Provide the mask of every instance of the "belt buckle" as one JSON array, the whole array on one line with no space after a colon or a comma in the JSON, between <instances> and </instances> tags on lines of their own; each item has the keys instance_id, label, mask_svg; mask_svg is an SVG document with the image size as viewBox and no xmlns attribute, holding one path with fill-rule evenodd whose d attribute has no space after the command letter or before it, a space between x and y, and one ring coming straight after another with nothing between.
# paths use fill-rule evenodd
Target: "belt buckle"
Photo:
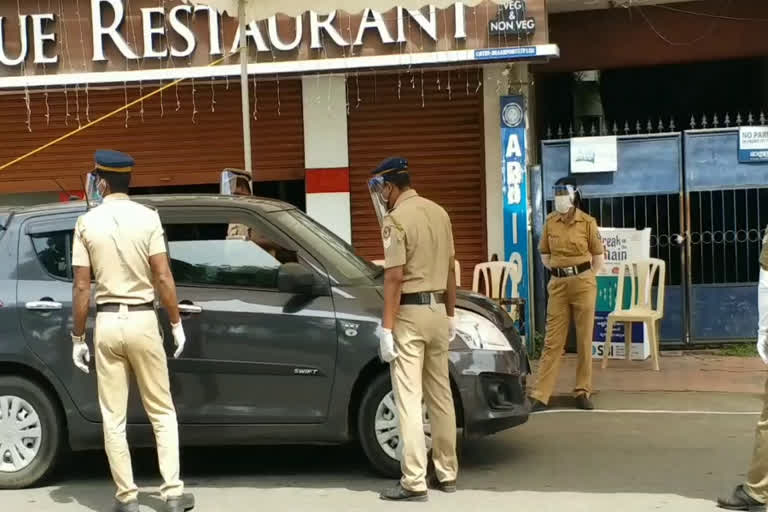
<instances>
[{"instance_id":1,"label":"belt buckle","mask_svg":"<svg viewBox=\"0 0 768 512\"><path fill-rule=\"evenodd\" d=\"M419 302L423 305L429 305L431 302L431 294L427 292L423 292L419 293Z\"/></svg>"},{"instance_id":2,"label":"belt buckle","mask_svg":"<svg viewBox=\"0 0 768 512\"><path fill-rule=\"evenodd\" d=\"M571 276L575 275L575 271L574 267L570 266L572 267L567 267L563 269L562 269L567 277L571 277Z\"/></svg>"}]
</instances>

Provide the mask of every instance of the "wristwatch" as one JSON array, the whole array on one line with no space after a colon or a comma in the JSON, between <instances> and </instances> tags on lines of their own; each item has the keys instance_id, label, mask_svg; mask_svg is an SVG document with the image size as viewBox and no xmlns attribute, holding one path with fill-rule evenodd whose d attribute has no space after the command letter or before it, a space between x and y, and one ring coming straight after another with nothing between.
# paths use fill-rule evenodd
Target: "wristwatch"
<instances>
[{"instance_id":1,"label":"wristwatch","mask_svg":"<svg viewBox=\"0 0 768 512\"><path fill-rule=\"evenodd\" d=\"M86 340L86 335L85 333L81 334L83 335L77 336L73 333L71 333L71 338L73 343L84 343Z\"/></svg>"}]
</instances>

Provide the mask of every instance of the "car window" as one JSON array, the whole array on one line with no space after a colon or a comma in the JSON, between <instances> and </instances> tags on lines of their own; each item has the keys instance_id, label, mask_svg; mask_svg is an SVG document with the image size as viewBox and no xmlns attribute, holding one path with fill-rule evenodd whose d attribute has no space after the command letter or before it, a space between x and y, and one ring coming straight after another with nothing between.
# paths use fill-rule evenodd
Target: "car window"
<instances>
[{"instance_id":1,"label":"car window","mask_svg":"<svg viewBox=\"0 0 768 512\"><path fill-rule=\"evenodd\" d=\"M334 269L336 278L341 284L355 285L369 282L377 277L382 272L380 268L364 260L357 255L352 247L332 232L299 210L292 209L273 213L268 216L273 221L293 239L303 247L310 248L315 256L319 258L326 267Z\"/></svg>"},{"instance_id":2,"label":"car window","mask_svg":"<svg viewBox=\"0 0 768 512\"><path fill-rule=\"evenodd\" d=\"M199 285L269 289L277 289L277 278L280 265L287 263L299 263L297 252L284 246L254 226L236 223L228 224L216 223L204 224L165 224L172 273L178 285Z\"/></svg>"},{"instance_id":3,"label":"car window","mask_svg":"<svg viewBox=\"0 0 768 512\"><path fill-rule=\"evenodd\" d=\"M71 252L73 231L58 231L54 232L36 234L31 237L32 243L38 259L40 263L48 274L56 278L72 280L71 257Z\"/></svg>"}]
</instances>

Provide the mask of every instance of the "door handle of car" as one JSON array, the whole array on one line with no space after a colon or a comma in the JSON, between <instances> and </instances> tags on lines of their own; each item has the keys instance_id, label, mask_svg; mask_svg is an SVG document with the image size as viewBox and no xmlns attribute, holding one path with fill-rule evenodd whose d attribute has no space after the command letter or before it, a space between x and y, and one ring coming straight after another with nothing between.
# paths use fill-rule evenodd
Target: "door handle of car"
<instances>
[{"instance_id":1,"label":"door handle of car","mask_svg":"<svg viewBox=\"0 0 768 512\"><path fill-rule=\"evenodd\" d=\"M53 301L42 300L38 301L27 302L25 305L26 309L30 310L39 311L48 311L61 310L63 307L62 303Z\"/></svg>"},{"instance_id":2,"label":"door handle of car","mask_svg":"<svg viewBox=\"0 0 768 512\"><path fill-rule=\"evenodd\" d=\"M182 303L178 305L179 312L183 314L198 314L202 313L202 307L192 304Z\"/></svg>"}]
</instances>

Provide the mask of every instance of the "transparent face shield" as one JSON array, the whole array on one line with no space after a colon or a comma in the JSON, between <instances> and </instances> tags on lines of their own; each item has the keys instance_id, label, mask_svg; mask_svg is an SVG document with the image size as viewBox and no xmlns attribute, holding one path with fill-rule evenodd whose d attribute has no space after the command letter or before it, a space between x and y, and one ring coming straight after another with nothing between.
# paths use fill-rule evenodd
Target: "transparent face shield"
<instances>
[{"instance_id":1,"label":"transparent face shield","mask_svg":"<svg viewBox=\"0 0 768 512\"><path fill-rule=\"evenodd\" d=\"M86 199L89 203L102 203L103 198L98 188L98 183L100 180L96 172L89 172L86 177L86 185L85 189Z\"/></svg>"},{"instance_id":2,"label":"transparent face shield","mask_svg":"<svg viewBox=\"0 0 768 512\"><path fill-rule=\"evenodd\" d=\"M223 195L252 195L252 183L246 176L230 171L222 171L220 181L220 193Z\"/></svg>"},{"instance_id":3,"label":"transparent face shield","mask_svg":"<svg viewBox=\"0 0 768 512\"><path fill-rule=\"evenodd\" d=\"M555 210L562 214L568 213L575 203L577 189L574 185L567 184L555 185L553 188Z\"/></svg>"},{"instance_id":4,"label":"transparent face shield","mask_svg":"<svg viewBox=\"0 0 768 512\"><path fill-rule=\"evenodd\" d=\"M386 215L388 213L387 202L383 194L384 189L386 184L382 176L377 176L372 178L368 182L368 187L375 213L376 213L380 226L383 224L383 219Z\"/></svg>"}]
</instances>

